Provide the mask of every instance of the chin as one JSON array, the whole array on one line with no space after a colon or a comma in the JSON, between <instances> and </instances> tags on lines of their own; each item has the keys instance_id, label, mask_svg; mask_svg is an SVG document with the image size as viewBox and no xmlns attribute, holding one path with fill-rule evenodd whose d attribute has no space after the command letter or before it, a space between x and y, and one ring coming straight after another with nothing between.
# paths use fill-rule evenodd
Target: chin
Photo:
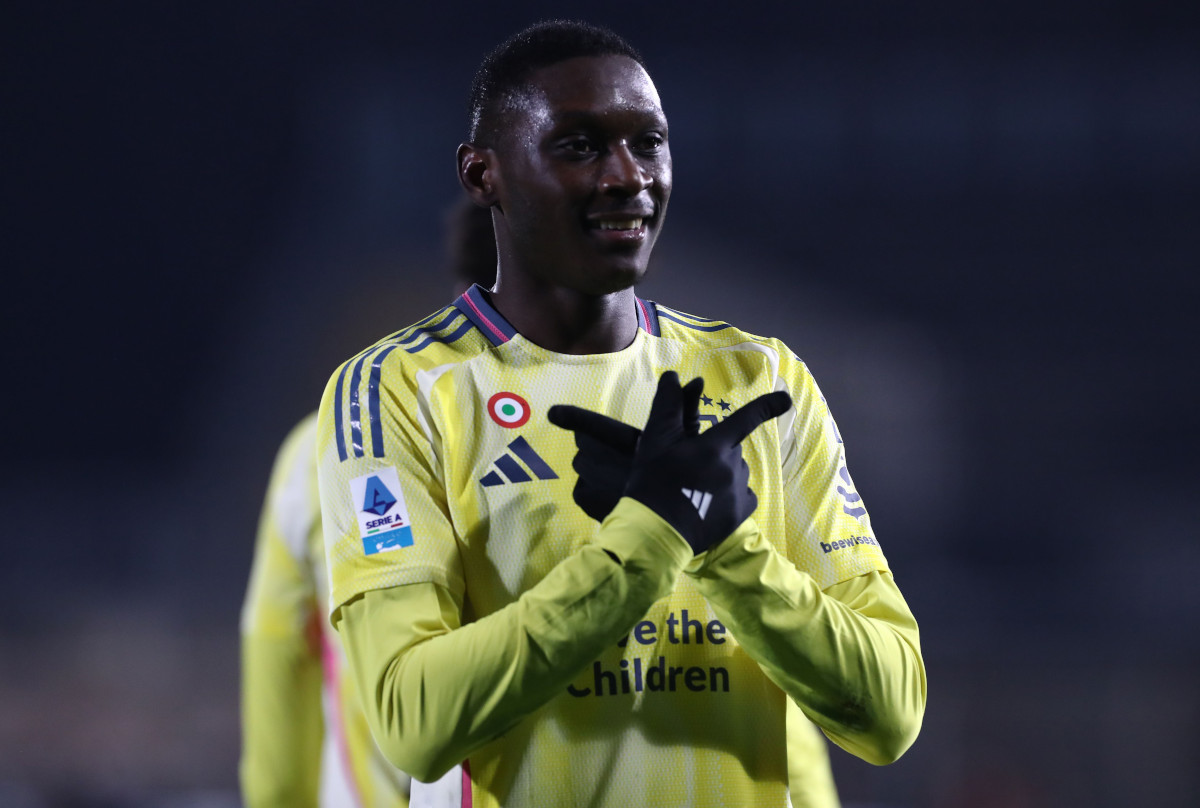
<instances>
[{"instance_id":1,"label":"chin","mask_svg":"<svg viewBox=\"0 0 1200 808\"><path fill-rule=\"evenodd\" d=\"M623 267L619 268L607 267L603 270L590 275L587 291L592 294L603 295L624 291L633 287L643 279L647 267L640 266L638 267Z\"/></svg>"}]
</instances>

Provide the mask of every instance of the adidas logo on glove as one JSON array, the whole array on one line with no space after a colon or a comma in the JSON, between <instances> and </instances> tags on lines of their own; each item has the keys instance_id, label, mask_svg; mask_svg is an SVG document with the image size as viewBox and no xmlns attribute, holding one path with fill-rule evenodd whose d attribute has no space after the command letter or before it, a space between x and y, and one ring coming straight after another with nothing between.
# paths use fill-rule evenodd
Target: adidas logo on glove
<instances>
[{"instance_id":1,"label":"adidas logo on glove","mask_svg":"<svg viewBox=\"0 0 1200 808\"><path fill-rule=\"evenodd\" d=\"M681 490L684 496L688 498L696 508L698 510L700 519L704 520L712 500L712 494L708 492L704 492L687 488L682 488Z\"/></svg>"}]
</instances>

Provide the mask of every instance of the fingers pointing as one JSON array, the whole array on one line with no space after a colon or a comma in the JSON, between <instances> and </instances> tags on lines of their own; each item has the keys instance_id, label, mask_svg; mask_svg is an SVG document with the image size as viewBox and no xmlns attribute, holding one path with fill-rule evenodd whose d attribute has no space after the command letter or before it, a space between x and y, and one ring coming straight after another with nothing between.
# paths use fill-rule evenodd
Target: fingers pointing
<instances>
[{"instance_id":1,"label":"fingers pointing","mask_svg":"<svg viewBox=\"0 0 1200 808\"><path fill-rule=\"evenodd\" d=\"M792 406L791 398L786 392L776 391L758 397L737 410L704 434L714 440L722 440L732 445L740 443L760 425L786 412Z\"/></svg>"},{"instance_id":2,"label":"fingers pointing","mask_svg":"<svg viewBox=\"0 0 1200 808\"><path fill-rule=\"evenodd\" d=\"M702 377L697 377L681 387L675 371L665 371L660 378L645 427L645 433L628 424L593 411L569 405L553 405L547 412L548 421L562 428L587 435L621 452L633 453L640 436L655 441L673 442L680 434L695 435L699 433L699 403L704 384ZM732 445L740 443L760 425L788 411L793 403L787 392L775 391L758 397L740 408L706 432L710 440L720 440Z\"/></svg>"},{"instance_id":3,"label":"fingers pointing","mask_svg":"<svg viewBox=\"0 0 1200 808\"><path fill-rule=\"evenodd\" d=\"M547 417L550 422L563 429L587 435L622 452L632 453L636 445L640 431L634 427L617 420L593 411L569 405L555 405L548 410Z\"/></svg>"}]
</instances>

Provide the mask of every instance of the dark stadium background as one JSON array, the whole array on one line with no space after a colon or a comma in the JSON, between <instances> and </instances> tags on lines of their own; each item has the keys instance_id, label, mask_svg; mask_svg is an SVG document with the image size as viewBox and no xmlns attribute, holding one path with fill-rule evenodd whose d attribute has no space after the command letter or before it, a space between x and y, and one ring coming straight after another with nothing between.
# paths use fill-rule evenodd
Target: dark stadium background
<instances>
[{"instance_id":1,"label":"dark stadium background","mask_svg":"<svg viewBox=\"0 0 1200 808\"><path fill-rule=\"evenodd\" d=\"M878 770L834 749L835 772L846 805L906 807L1200 805L1200 475L1195 341L1200 268L1200 29L1194 4L1095 2L932 3L718 4L663 2L600 7L588 18L613 25L644 51L671 121L676 187L655 273L644 292L673 306L785 338L814 370L846 436L851 467L899 581L921 623L931 693L922 738L898 764ZM314 407L327 374L342 357L446 301L441 217L457 195L452 154L463 133L466 85L483 51L526 22L562 11L552 4L295 4L222 2L41 5L7 10L4 28L4 444L0 491L0 804L8 806L236 806L238 619L257 514L273 452L291 424Z\"/></svg>"}]
</instances>

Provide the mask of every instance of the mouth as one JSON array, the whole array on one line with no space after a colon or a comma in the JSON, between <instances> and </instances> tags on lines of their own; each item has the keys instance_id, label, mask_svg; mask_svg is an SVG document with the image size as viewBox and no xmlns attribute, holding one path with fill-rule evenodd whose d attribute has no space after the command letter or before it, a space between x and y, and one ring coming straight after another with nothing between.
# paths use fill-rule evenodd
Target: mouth
<instances>
[{"instance_id":1,"label":"mouth","mask_svg":"<svg viewBox=\"0 0 1200 808\"><path fill-rule=\"evenodd\" d=\"M618 212L605 214L593 217L588 220L588 227L594 236L606 243L616 246L622 245L637 246L645 242L648 232L654 220L652 215L638 215Z\"/></svg>"},{"instance_id":2,"label":"mouth","mask_svg":"<svg viewBox=\"0 0 1200 808\"><path fill-rule=\"evenodd\" d=\"M604 231L626 231L637 230L641 228L645 219L641 217L620 220L600 221L597 225L598 229Z\"/></svg>"}]
</instances>

